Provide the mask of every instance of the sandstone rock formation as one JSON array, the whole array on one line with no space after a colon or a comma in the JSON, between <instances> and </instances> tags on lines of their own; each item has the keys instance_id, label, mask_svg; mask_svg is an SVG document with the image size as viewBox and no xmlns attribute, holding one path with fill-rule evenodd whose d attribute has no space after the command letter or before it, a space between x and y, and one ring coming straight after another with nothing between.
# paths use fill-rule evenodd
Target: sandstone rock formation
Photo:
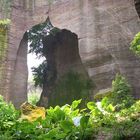
<instances>
[{"instance_id":1,"label":"sandstone rock formation","mask_svg":"<svg viewBox=\"0 0 140 140\"><path fill-rule=\"evenodd\" d=\"M136 57L129 49L129 45L134 36L140 29L140 22L135 6L134 0L73 0L56 0L49 3L45 0L27 0L23 1L19 0L14 0L12 6L11 20L12 20L9 33L9 48L7 54L7 83L5 84L7 87L7 95L11 97L10 100L16 103L20 99L11 98L16 94L12 91L13 83L13 76L15 72L15 63L17 60L17 54L19 47L20 42L22 39L24 33L34 25L45 21L49 14L51 21L54 26L61 28L65 28L77 34L79 39L79 44L80 56L88 72L89 76L93 79L96 86L96 91L107 88L111 86L111 82L117 72L119 72L125 76L126 76L129 82L133 86L134 96L136 97L140 97L139 90L140 92L140 58ZM22 95L19 97L25 100L24 92L25 90L23 86L20 93ZM26 71L21 71L22 75L27 75ZM22 56L23 58L28 57L26 53ZM15 92L17 87L16 86L14 90Z\"/></svg>"},{"instance_id":2,"label":"sandstone rock formation","mask_svg":"<svg viewBox=\"0 0 140 140\"><path fill-rule=\"evenodd\" d=\"M27 45L28 45L27 38L27 34L25 33L22 40L21 40L16 56L16 62L15 60L13 75L11 75L12 79L11 83L10 84L11 93L9 97L10 97L10 101L11 100L15 99L13 103L18 107L22 104L21 103L25 102L27 98L27 84L28 76L27 61L27 57L24 56L26 56L28 52L26 51L28 50Z\"/></svg>"},{"instance_id":3,"label":"sandstone rock formation","mask_svg":"<svg viewBox=\"0 0 140 140\"><path fill-rule=\"evenodd\" d=\"M140 28L139 19L137 13L135 9L134 0L118 0L120 1L106 0L105 1L99 0L88 1L80 1L76 3L72 1L66 2L62 4L56 2L51 8L52 12L50 12L50 18L53 24L61 27L62 26L71 30L78 34L79 40L79 44L80 54L89 74L93 79L96 85L97 90L104 89L110 87L112 79L114 79L114 75L118 72L126 76L130 83L133 87L135 97L140 97L139 92L139 84L137 84L139 80L140 64L140 59L136 57L133 53L129 51L129 45L134 35L138 32ZM66 16L70 14L72 16Z\"/></svg>"},{"instance_id":4,"label":"sandstone rock formation","mask_svg":"<svg viewBox=\"0 0 140 140\"><path fill-rule=\"evenodd\" d=\"M79 99L83 98L84 99L90 96L90 87L87 87L88 82L87 84L89 78L84 66L83 65L79 54L78 43L78 39L77 35L65 29L60 30L60 28L55 34L51 34L47 36L43 39L43 51L44 55L46 58L47 62L47 66L44 72L43 92L42 93L40 101L40 105L45 106L47 105L47 101L43 99L48 99L48 104L52 106L53 105L58 105L56 104L62 105L70 103L75 99ZM83 78L80 80L85 80L82 86L86 85L85 86L84 92L83 94L83 89L79 90L82 81L77 81L81 79L78 78ZM86 88L89 91L85 91ZM64 81L66 83L61 83Z\"/></svg>"}]
</instances>

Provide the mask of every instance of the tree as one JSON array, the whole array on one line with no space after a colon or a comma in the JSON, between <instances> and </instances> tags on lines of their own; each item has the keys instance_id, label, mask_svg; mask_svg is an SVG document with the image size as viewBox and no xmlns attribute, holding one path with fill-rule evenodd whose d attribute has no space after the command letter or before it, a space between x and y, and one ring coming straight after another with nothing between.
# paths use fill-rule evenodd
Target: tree
<instances>
[{"instance_id":1,"label":"tree","mask_svg":"<svg viewBox=\"0 0 140 140\"><path fill-rule=\"evenodd\" d=\"M49 16L45 22L34 26L29 30L27 31L28 35L28 42L30 43L29 48L29 53L34 53L36 54L38 59L41 57L44 57L43 50L43 45L42 40L45 36L52 35L54 36L56 33L60 31L61 30L57 28L52 25L50 21ZM45 69L47 69L47 60L46 60L41 63L43 64L41 64L37 67L33 67L32 70L34 78L33 79L35 83L35 87L36 86L42 87L44 79Z\"/></svg>"},{"instance_id":2,"label":"tree","mask_svg":"<svg viewBox=\"0 0 140 140\"><path fill-rule=\"evenodd\" d=\"M50 21L49 16L45 22L34 26L29 30L27 31L28 35L28 42L30 42L29 48L30 46L29 53L34 53L38 56L41 57L43 56L43 52L42 48L43 50L42 38L48 35L49 33L50 35L50 31L54 28Z\"/></svg>"},{"instance_id":3,"label":"tree","mask_svg":"<svg viewBox=\"0 0 140 140\"><path fill-rule=\"evenodd\" d=\"M136 34L132 42L131 43L130 50L132 50L135 54L140 56L140 32Z\"/></svg>"},{"instance_id":4,"label":"tree","mask_svg":"<svg viewBox=\"0 0 140 140\"><path fill-rule=\"evenodd\" d=\"M126 108L131 106L133 104L134 100L132 96L132 92L131 87L128 83L126 79L122 76L118 74L117 74L114 81L112 83L112 91L111 102L113 105L117 105L118 109L122 108Z\"/></svg>"}]
</instances>

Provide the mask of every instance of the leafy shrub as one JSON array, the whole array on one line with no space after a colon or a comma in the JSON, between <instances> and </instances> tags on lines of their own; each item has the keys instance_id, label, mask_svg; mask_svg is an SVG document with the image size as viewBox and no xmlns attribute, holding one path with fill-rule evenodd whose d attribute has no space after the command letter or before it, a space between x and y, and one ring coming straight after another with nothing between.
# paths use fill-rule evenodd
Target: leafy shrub
<instances>
[{"instance_id":1,"label":"leafy shrub","mask_svg":"<svg viewBox=\"0 0 140 140\"><path fill-rule=\"evenodd\" d=\"M111 99L110 99L112 104L118 108L118 109L130 107L134 102L134 100L132 96L131 91L132 91L130 86L127 81L124 77L118 74L117 74L114 81L112 83L112 94Z\"/></svg>"},{"instance_id":2,"label":"leafy shrub","mask_svg":"<svg viewBox=\"0 0 140 140\"><path fill-rule=\"evenodd\" d=\"M29 93L28 96L28 102L34 105L36 105L40 98L40 94L38 93Z\"/></svg>"},{"instance_id":3,"label":"leafy shrub","mask_svg":"<svg viewBox=\"0 0 140 140\"><path fill-rule=\"evenodd\" d=\"M1 96L0 100L0 112L1 116L0 121L0 139L7 140L48 140L89 140L94 138L102 131L110 135L111 133L111 140L132 139L140 139L140 131L139 133L140 125L140 113L139 115L140 109L140 101L135 102L131 107L132 102L129 101L134 101L131 95L131 90L129 85L123 77L118 74L113 82L113 93L110 102L110 98L105 97L99 102L88 102L87 107L83 109L79 109L79 106L82 100L73 101L72 105L67 104L61 107L59 106L51 107L46 110L47 114L45 119L43 120L40 118L34 122L30 122L23 120L18 119L18 114L12 104L6 104ZM119 106L118 112L115 112L115 108Z\"/></svg>"},{"instance_id":4,"label":"leafy shrub","mask_svg":"<svg viewBox=\"0 0 140 140\"><path fill-rule=\"evenodd\" d=\"M33 79L35 87L39 86L40 87L44 86L43 85L44 77L45 75L44 74L47 67L47 61L43 61L38 67L32 67L33 77Z\"/></svg>"},{"instance_id":5,"label":"leafy shrub","mask_svg":"<svg viewBox=\"0 0 140 140\"><path fill-rule=\"evenodd\" d=\"M61 107L57 106L53 108L51 106L48 110L47 108L47 113L46 118L45 120L39 119L38 120L33 122L33 123L26 121L17 121L15 126L12 129L12 136L17 140L27 140L25 139L32 140L77 140L90 140L90 138L92 134L92 130L89 126L89 115L88 117L85 113L81 113L79 109L78 108L79 103L80 105L81 100L77 100L79 101L74 101L70 107L70 105L66 105ZM78 121L77 125L76 123L76 118ZM79 120L77 119L80 118Z\"/></svg>"},{"instance_id":6,"label":"leafy shrub","mask_svg":"<svg viewBox=\"0 0 140 140\"><path fill-rule=\"evenodd\" d=\"M140 55L140 32L136 34L132 42L131 43L130 50L132 50L135 54Z\"/></svg>"},{"instance_id":7,"label":"leafy shrub","mask_svg":"<svg viewBox=\"0 0 140 140\"><path fill-rule=\"evenodd\" d=\"M140 138L140 112L139 114L140 108L140 100L138 101L137 101L129 108L122 109L120 112L113 114L117 117L116 118L117 121L113 123L113 124L110 129L109 127L107 134L108 132L112 134L112 136L111 140L139 140ZM102 129L105 130L106 130L106 128Z\"/></svg>"},{"instance_id":8,"label":"leafy shrub","mask_svg":"<svg viewBox=\"0 0 140 140\"><path fill-rule=\"evenodd\" d=\"M15 126L15 122L16 120L19 116L18 111L16 111L16 110L12 104L10 102L9 104L4 101L2 96L0 96L0 132L4 131L11 128L14 124Z\"/></svg>"},{"instance_id":9,"label":"leafy shrub","mask_svg":"<svg viewBox=\"0 0 140 140\"><path fill-rule=\"evenodd\" d=\"M140 123L138 115L140 110L140 101L138 101L128 109L124 109L119 112L114 112L114 107L110 104L109 106L108 104L108 100L109 99L105 98L100 102L90 102L87 104L87 108L83 109L78 109L78 106L81 102L81 100L75 101L70 105L66 105L61 107L57 106L53 108L51 107L47 110L47 114L45 120L39 119L33 122L23 121L16 120L14 124L10 129L5 129L5 133L1 134L1 139L6 140L41 140L88 140L93 139L93 134L95 137L98 132L103 131L107 133L112 134L112 140L131 139L139 139L140 137L139 127ZM87 112L87 109L89 109L89 112Z\"/></svg>"},{"instance_id":10,"label":"leafy shrub","mask_svg":"<svg viewBox=\"0 0 140 140\"><path fill-rule=\"evenodd\" d=\"M9 133L4 133L6 134L0 134L0 140L13 140L12 135L11 137Z\"/></svg>"}]
</instances>

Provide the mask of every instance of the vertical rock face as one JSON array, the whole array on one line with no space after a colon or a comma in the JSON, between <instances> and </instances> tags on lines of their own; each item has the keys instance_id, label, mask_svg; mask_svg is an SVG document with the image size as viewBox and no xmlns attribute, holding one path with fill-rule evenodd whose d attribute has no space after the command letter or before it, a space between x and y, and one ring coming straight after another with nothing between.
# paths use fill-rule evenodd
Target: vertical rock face
<instances>
[{"instance_id":1,"label":"vertical rock face","mask_svg":"<svg viewBox=\"0 0 140 140\"><path fill-rule=\"evenodd\" d=\"M87 0L77 1L75 2L71 0L67 1L62 0L61 2L56 1L51 7L50 16L52 23L56 26L68 28L78 34L79 40L79 46L81 58L85 65L87 69L90 76L94 81L96 85L97 90L106 88L111 86L111 82L117 72L123 74L128 80L131 85L132 85L135 97L140 97L139 90L140 76L139 78L140 68L140 58L136 57L129 49L130 43L134 36L140 29L140 24L138 15L136 11L134 1L132 0L121 0L117 1L113 0L93 0L91 1Z\"/></svg>"},{"instance_id":2,"label":"vertical rock face","mask_svg":"<svg viewBox=\"0 0 140 140\"><path fill-rule=\"evenodd\" d=\"M45 77L43 85L43 91L40 102L40 105L47 105L47 102L43 99L48 98L49 105L58 105L56 104L63 105L69 103L70 103L75 99L81 99L83 96L83 91L75 91L74 83L76 80L80 80L78 76L80 75L85 80L89 80L88 75L81 61L80 55L79 54L78 43L78 39L77 35L65 29L61 29L63 30L60 30L54 35L51 34L43 39L43 49L47 62L47 67L45 71L44 72L44 77ZM88 91L86 96L89 96L89 91ZM77 83L77 86L81 84L77 82L75 84ZM60 83L64 81L66 82L64 83ZM74 95L73 94L78 94L76 95L78 96ZM73 82L71 78L73 78ZM81 88L80 87L76 87L79 88ZM70 88L71 85L71 90Z\"/></svg>"},{"instance_id":3,"label":"vertical rock face","mask_svg":"<svg viewBox=\"0 0 140 140\"><path fill-rule=\"evenodd\" d=\"M28 50L27 48L28 44L27 39L28 41L27 36L27 34L25 33L21 41L18 49L15 63L14 67L14 71L12 76L12 80L10 84L11 88L11 92L10 97L9 99L12 100L16 107L19 107L21 104L22 103L26 101L27 97L27 82L28 78L27 61L27 52L28 54L27 50Z\"/></svg>"},{"instance_id":4,"label":"vertical rock face","mask_svg":"<svg viewBox=\"0 0 140 140\"><path fill-rule=\"evenodd\" d=\"M79 46L80 56L88 72L89 76L93 79L96 86L96 90L107 88L111 86L111 82L117 72L119 72L126 76L129 82L133 87L135 97L140 97L139 91L140 89L139 85L140 83L140 59L136 57L133 53L129 51L129 45L134 36L140 29L140 21L137 12L136 12L134 0L75 0L56 0L49 3L45 0L30 0L28 1L14 0L12 5L12 9L11 18L12 21L9 33L9 46L7 60L8 65L7 67L9 83L5 86L9 87L7 91L10 97L15 94L11 90L14 85L12 85L13 77L14 72L15 74L15 64L17 57L16 58L19 45L24 33L34 25L39 23L44 22L48 15L53 25L60 28L65 28L77 34L79 39ZM22 70L23 75L28 74ZM14 101L19 99L10 99ZM25 93L21 92L20 94L22 95ZM23 96L24 100L26 98Z\"/></svg>"}]
</instances>

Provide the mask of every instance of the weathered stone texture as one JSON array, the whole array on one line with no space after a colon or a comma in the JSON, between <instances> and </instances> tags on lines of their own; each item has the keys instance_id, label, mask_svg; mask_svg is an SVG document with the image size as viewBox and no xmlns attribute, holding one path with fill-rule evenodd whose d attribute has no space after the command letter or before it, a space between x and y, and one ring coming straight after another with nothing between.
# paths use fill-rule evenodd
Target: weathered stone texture
<instances>
[{"instance_id":1,"label":"weathered stone texture","mask_svg":"<svg viewBox=\"0 0 140 140\"><path fill-rule=\"evenodd\" d=\"M14 0L13 2L11 18L12 22L10 30L9 41L8 61L9 76L9 83L10 85L9 90L10 96L14 95L11 90L12 84L13 76L12 76L15 70L15 64L17 57L17 52L19 48L19 45L25 31L31 28L32 26L42 22L49 16L51 21L54 26L61 28L65 28L77 34L79 39L79 45L80 55L82 60L85 65L90 76L94 81L96 85L97 90L110 87L111 86L111 82L117 72L119 72L126 76L130 83L133 87L135 96L140 97L139 91L140 89L139 85L140 83L140 59L136 57L133 53L129 51L129 45L134 36L140 29L140 21L137 13L135 7L134 0L55 0L50 4L45 0L34 0L30 0L30 2L27 0L23 1L19 0ZM19 94L23 95L24 88ZM23 71L20 71L23 75L27 74ZM13 100L19 100L17 99L10 99Z\"/></svg>"},{"instance_id":2,"label":"weathered stone texture","mask_svg":"<svg viewBox=\"0 0 140 140\"><path fill-rule=\"evenodd\" d=\"M14 66L14 70L12 74L12 80L10 84L11 87L9 88L11 89L10 94L10 100L13 100L14 99L13 103L18 107L22 104L21 103L25 102L27 98L27 82L28 78L27 61L27 43L28 45L27 38L27 34L25 33L22 40L21 40L16 56L16 60Z\"/></svg>"},{"instance_id":3,"label":"weathered stone texture","mask_svg":"<svg viewBox=\"0 0 140 140\"><path fill-rule=\"evenodd\" d=\"M55 104L56 100L60 100L62 102L56 102L60 105L62 105L70 103L73 101L73 98L78 99L84 98L82 92L77 93L77 97L72 93L76 93L75 89L67 89L67 86L72 86L70 85L74 83L70 83L70 82L74 82L69 79L71 78L67 76L71 73L71 76L76 75L74 74L82 76L83 80L89 80L89 77L86 70L81 61L81 59L79 53L78 43L78 39L77 35L65 29L63 29L58 31L55 35L50 34L43 39L43 51L44 55L46 58L47 62L47 66L44 72L43 90L40 101L40 105L44 106L51 105L51 106ZM65 87L62 84L61 87L66 89L61 89L61 91L57 91L58 96L55 95L55 91L62 80L64 80L69 81ZM43 100L47 98L48 98L48 104ZM89 98L90 93L90 89L87 93ZM78 80L77 77L73 77L75 81ZM62 100L66 98L69 100ZM73 91L68 91L68 90L72 90ZM71 87L74 88L74 86Z\"/></svg>"},{"instance_id":4,"label":"weathered stone texture","mask_svg":"<svg viewBox=\"0 0 140 140\"><path fill-rule=\"evenodd\" d=\"M133 53L129 51L129 47L130 43L134 36L140 29L139 19L137 13L135 9L134 0L121 0L117 1L113 0L93 0L91 1L87 0L71 1L66 1L62 0L61 2L57 2L51 7L50 18L52 22L55 26L66 28L78 34L79 40L79 44L80 54L83 61L87 69L89 74L93 79L96 85L97 90L106 88L111 86L111 82L117 72L118 72L126 76L130 83L133 87L135 96L140 97L138 85L139 85L140 79L139 75L140 69L140 59L136 57Z\"/></svg>"}]
</instances>

